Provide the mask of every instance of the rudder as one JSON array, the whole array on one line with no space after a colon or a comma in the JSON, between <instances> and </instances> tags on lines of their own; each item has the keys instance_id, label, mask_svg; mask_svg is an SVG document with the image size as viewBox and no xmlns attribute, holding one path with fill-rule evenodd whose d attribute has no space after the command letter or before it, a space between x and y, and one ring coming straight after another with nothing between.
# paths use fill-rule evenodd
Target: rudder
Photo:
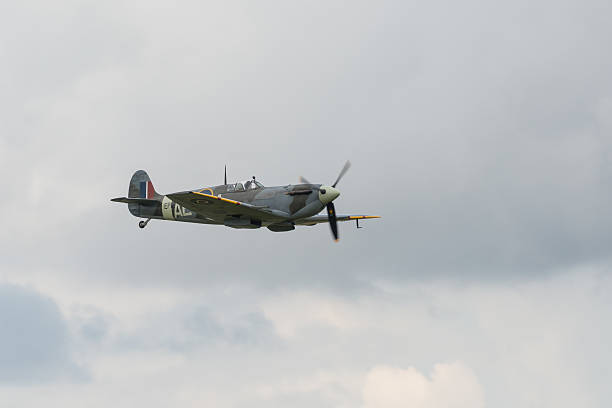
<instances>
[{"instance_id":1,"label":"rudder","mask_svg":"<svg viewBox=\"0 0 612 408\"><path fill-rule=\"evenodd\" d=\"M161 197L155 190L151 181L147 173L143 170L137 170L133 175L130 181L128 193L128 198L157 199Z\"/></svg>"}]
</instances>

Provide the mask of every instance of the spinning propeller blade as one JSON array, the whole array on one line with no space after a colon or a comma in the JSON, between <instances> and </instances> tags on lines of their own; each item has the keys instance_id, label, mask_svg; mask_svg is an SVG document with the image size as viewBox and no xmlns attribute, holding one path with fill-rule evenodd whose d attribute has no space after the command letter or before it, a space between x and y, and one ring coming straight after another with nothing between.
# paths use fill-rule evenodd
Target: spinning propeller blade
<instances>
[{"instance_id":1,"label":"spinning propeller blade","mask_svg":"<svg viewBox=\"0 0 612 408\"><path fill-rule=\"evenodd\" d=\"M350 161L347 161L341 171L336 180L331 186L335 188L338 183L340 180L348 170L349 169L351 165Z\"/></svg>"},{"instance_id":2,"label":"spinning propeller blade","mask_svg":"<svg viewBox=\"0 0 612 408\"><path fill-rule=\"evenodd\" d=\"M333 237L337 243L339 239L337 221L335 209L333 202L331 202L327 204L327 211L329 222Z\"/></svg>"},{"instance_id":3,"label":"spinning propeller blade","mask_svg":"<svg viewBox=\"0 0 612 408\"><path fill-rule=\"evenodd\" d=\"M327 205L327 209L329 224L335 241L338 242L339 238L337 222L336 214L335 209L333 202L329 202ZM343 167L336 180L332 185L334 189L338 183L348 170L351 166L350 161L347 161Z\"/></svg>"}]
</instances>

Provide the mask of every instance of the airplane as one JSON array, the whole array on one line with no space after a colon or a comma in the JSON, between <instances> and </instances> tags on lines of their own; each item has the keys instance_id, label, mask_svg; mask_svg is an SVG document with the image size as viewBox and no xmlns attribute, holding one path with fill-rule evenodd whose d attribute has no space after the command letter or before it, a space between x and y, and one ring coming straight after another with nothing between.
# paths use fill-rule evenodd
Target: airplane
<instances>
[{"instance_id":1,"label":"airplane","mask_svg":"<svg viewBox=\"0 0 612 408\"><path fill-rule=\"evenodd\" d=\"M113 202L127 203L131 215L146 219L139 222L139 228L145 228L152 219L219 225L240 229L254 229L265 227L274 232L281 232L294 230L296 226L311 226L321 223L329 222L333 238L337 242L339 237L337 221L355 221L358 229L360 220L381 217L370 215L337 215L333 202L341 193L335 188L350 166L348 160L336 180L331 186L310 183L304 178L300 177L301 184L269 187L265 187L253 177L244 184L240 182L227 184L227 165L224 172L224 184L163 195L156 191L147 173L142 170L136 171L131 178L127 197L112 198ZM317 215L325 208L327 215Z\"/></svg>"}]
</instances>

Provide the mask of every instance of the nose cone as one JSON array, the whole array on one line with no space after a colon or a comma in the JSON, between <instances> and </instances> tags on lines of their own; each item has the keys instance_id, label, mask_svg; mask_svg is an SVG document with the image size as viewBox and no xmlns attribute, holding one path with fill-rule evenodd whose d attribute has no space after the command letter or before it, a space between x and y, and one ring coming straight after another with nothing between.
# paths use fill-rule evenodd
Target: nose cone
<instances>
[{"instance_id":1,"label":"nose cone","mask_svg":"<svg viewBox=\"0 0 612 408\"><path fill-rule=\"evenodd\" d=\"M340 192L336 189L332 187L328 186L322 186L320 187L319 196L319 200L325 205L337 198L340 194Z\"/></svg>"}]
</instances>

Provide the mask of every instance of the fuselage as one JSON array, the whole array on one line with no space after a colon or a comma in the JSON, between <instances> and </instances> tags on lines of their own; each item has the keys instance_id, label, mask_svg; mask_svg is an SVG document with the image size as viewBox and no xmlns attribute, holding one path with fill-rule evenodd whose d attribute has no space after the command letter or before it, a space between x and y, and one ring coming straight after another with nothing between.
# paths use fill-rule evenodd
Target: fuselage
<instances>
[{"instance_id":1,"label":"fuselage","mask_svg":"<svg viewBox=\"0 0 612 408\"><path fill-rule=\"evenodd\" d=\"M256 228L273 225L275 228L292 227L292 221L316 215L324 209L327 203L336 198L340 194L334 188L315 184L304 184L268 187L264 187L259 183L249 181L244 185L240 183L221 185L190 190L194 192L249 204L265 211L266 216L254 218L246 216L233 216L225 213L201 215L175 202L166 195L157 195L156 199L146 203L128 203L129 211L136 217L209 224L219 224L234 228Z\"/></svg>"},{"instance_id":2,"label":"fuselage","mask_svg":"<svg viewBox=\"0 0 612 408\"><path fill-rule=\"evenodd\" d=\"M301 184L270 187L265 187L254 178L244 183L227 184L227 177L224 177L225 184L161 195L156 191L148 174L143 170L137 170L130 179L127 196L112 198L111 202L126 203L132 215L143 218L138 224L141 229L146 227L151 219L219 225L240 229L253 229L265 227L274 232L292 231L298 226L312 226L321 223L328 223L335 241L338 241L338 221L355 221L359 229L359 220L380 217L363 215L337 215L333 201L341 194L335 187L349 168L351 163L347 162L332 185L313 184L300 176ZM326 214L318 214L325 208Z\"/></svg>"}]
</instances>

